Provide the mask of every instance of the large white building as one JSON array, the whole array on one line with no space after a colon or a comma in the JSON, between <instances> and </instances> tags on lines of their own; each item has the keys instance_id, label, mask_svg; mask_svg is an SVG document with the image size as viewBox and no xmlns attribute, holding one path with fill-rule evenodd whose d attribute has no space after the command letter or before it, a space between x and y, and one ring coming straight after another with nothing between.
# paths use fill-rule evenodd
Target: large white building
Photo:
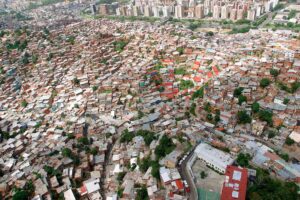
<instances>
[{"instance_id":1,"label":"large white building","mask_svg":"<svg viewBox=\"0 0 300 200\"><path fill-rule=\"evenodd\" d=\"M226 153L213 147L208 144L204 143L200 143L196 148L194 152L197 157L201 160L205 162L208 166L223 174L224 174L228 165L232 165L235 159L228 153Z\"/></svg>"}]
</instances>

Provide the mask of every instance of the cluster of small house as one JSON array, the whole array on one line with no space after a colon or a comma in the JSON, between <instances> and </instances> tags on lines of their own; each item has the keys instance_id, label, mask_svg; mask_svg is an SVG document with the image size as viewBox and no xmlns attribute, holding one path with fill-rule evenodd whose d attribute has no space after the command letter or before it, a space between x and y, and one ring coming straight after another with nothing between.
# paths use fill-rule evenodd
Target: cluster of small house
<instances>
[{"instance_id":1,"label":"cluster of small house","mask_svg":"<svg viewBox=\"0 0 300 200\"><path fill-rule=\"evenodd\" d=\"M178 162L185 151L185 146L175 138L182 134L185 141L195 144L200 140L206 140L218 146L232 142L229 146L232 153L237 153L243 144L234 139L234 135L243 133L259 136L267 126L265 122L258 121L243 125L236 125L236 112L241 109L251 111L251 103L258 101L262 108L274 110L273 123L283 124L278 135L270 141L277 145L289 135L299 144L299 90L292 94L288 94L272 86L267 90L259 87L259 81L263 78L273 78L268 71L272 68L281 69L277 79L287 84L299 80L299 42L291 38L292 32L272 32L256 30L240 35L231 35L217 34L213 37L191 31L173 24L160 25L143 22L117 22L102 19L77 23L68 26L64 29L50 32L42 31L28 35L24 33L17 37L12 34L3 36L1 47L5 52L4 42L27 39L28 44L25 50L29 55L38 55L36 64L30 58L28 63L13 62L13 57L21 58L25 53L15 49L0 58L3 81L0 94L1 138L0 150L1 154L0 164L5 175L0 178L2 195L13 196L12 186L24 187L27 180L33 180L35 186L35 199L49 198L54 190L56 194L64 194L65 199L75 200L76 194L94 200L103 198L112 199L122 198L127 199L134 198L140 185L145 185L150 198L163 199L167 196L172 199L185 199L189 192L189 186L176 167ZM141 129L152 131L161 137L165 135L172 138L176 148L159 161L160 181L153 177L150 168L144 174L139 169L137 161L149 156L153 159L155 149L159 143L159 139L154 140L148 147L142 137L136 135L130 143L120 143L118 138L126 128L130 133ZM220 110L220 122L216 125L205 120L206 112L203 108L205 102L209 102L212 108ZM196 98L196 115L187 116L191 103L193 93L205 85L203 98ZM238 87L244 87L243 93L247 98L247 102L239 105L233 95L233 90ZM80 159L79 163L71 156L63 156L61 152L63 148L68 148ZM216 139L215 135L224 135L224 129L229 134L230 141L223 142ZM191 81L194 86L181 89L181 81ZM276 158L259 160L258 164L263 165L268 161L279 162ZM78 152L82 145L97 150L94 154L85 149ZM184 68L186 73L175 74L178 68ZM122 180L117 180L118 174L126 172ZM87 138L89 145L82 143L81 138ZM287 105L282 103L287 96L290 100ZM184 48L183 52L178 52L178 47ZM121 187L122 195L116 193ZM156 86L156 79L162 79ZM61 176L56 175L57 171L61 172ZM124 48L121 43L128 43ZM264 157L270 155L263 152Z\"/></svg>"}]
</instances>

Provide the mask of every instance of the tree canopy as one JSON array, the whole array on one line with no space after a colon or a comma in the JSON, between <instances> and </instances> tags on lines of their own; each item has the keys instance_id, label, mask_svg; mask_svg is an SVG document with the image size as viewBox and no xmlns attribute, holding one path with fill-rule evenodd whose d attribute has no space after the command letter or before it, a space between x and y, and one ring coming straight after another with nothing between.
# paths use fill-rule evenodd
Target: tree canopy
<instances>
[{"instance_id":1,"label":"tree canopy","mask_svg":"<svg viewBox=\"0 0 300 200\"><path fill-rule=\"evenodd\" d=\"M260 85L260 86L264 88L270 85L270 80L267 78L263 78L262 80L261 78Z\"/></svg>"},{"instance_id":2,"label":"tree canopy","mask_svg":"<svg viewBox=\"0 0 300 200\"><path fill-rule=\"evenodd\" d=\"M252 120L250 115L248 115L246 111L242 110L243 111L238 111L237 116L237 121L240 125L241 124L251 123L251 119Z\"/></svg>"}]
</instances>

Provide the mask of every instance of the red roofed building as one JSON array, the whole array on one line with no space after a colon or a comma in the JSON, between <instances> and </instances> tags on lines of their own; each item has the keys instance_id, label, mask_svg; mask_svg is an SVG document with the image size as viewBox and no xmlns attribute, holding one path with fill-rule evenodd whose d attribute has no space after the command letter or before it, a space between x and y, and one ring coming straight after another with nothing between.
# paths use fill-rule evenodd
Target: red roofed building
<instances>
[{"instance_id":1,"label":"red roofed building","mask_svg":"<svg viewBox=\"0 0 300 200\"><path fill-rule=\"evenodd\" d=\"M212 78L213 76L214 75L210 72L207 72L207 76L208 78Z\"/></svg>"},{"instance_id":2,"label":"red roofed building","mask_svg":"<svg viewBox=\"0 0 300 200\"><path fill-rule=\"evenodd\" d=\"M216 76L217 75L219 74L219 71L217 67L215 66L212 67L212 68Z\"/></svg>"},{"instance_id":3,"label":"red roofed building","mask_svg":"<svg viewBox=\"0 0 300 200\"><path fill-rule=\"evenodd\" d=\"M227 166L225 176L225 181L223 185L221 197L221 200L245 200L246 196L247 185L248 173L246 168L242 168L234 166Z\"/></svg>"},{"instance_id":4,"label":"red roofed building","mask_svg":"<svg viewBox=\"0 0 300 200\"><path fill-rule=\"evenodd\" d=\"M201 77L197 76L196 76L192 79L196 82L201 82Z\"/></svg>"}]
</instances>

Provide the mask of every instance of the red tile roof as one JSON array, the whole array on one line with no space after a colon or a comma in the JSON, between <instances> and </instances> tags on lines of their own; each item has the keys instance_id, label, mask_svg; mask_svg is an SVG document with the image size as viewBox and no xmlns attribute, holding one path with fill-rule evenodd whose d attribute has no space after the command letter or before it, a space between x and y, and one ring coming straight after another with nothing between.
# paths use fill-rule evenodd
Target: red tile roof
<instances>
[{"instance_id":1,"label":"red tile roof","mask_svg":"<svg viewBox=\"0 0 300 200\"><path fill-rule=\"evenodd\" d=\"M192 79L196 82L201 82L201 77L197 76L196 76Z\"/></svg>"},{"instance_id":2,"label":"red tile roof","mask_svg":"<svg viewBox=\"0 0 300 200\"><path fill-rule=\"evenodd\" d=\"M208 79L209 77L210 79L213 75L212 72L207 72Z\"/></svg>"},{"instance_id":3,"label":"red tile roof","mask_svg":"<svg viewBox=\"0 0 300 200\"><path fill-rule=\"evenodd\" d=\"M180 180L176 180L176 185L178 189L179 190L183 190L184 188L183 182Z\"/></svg>"},{"instance_id":4,"label":"red tile roof","mask_svg":"<svg viewBox=\"0 0 300 200\"><path fill-rule=\"evenodd\" d=\"M212 68L216 76L217 75L219 74L219 71L217 67L215 66L212 67Z\"/></svg>"},{"instance_id":5,"label":"red tile roof","mask_svg":"<svg viewBox=\"0 0 300 200\"><path fill-rule=\"evenodd\" d=\"M222 189L221 200L245 200L246 196L248 173L246 168L242 168L234 166L227 166L226 172L225 174L226 178Z\"/></svg>"}]
</instances>

